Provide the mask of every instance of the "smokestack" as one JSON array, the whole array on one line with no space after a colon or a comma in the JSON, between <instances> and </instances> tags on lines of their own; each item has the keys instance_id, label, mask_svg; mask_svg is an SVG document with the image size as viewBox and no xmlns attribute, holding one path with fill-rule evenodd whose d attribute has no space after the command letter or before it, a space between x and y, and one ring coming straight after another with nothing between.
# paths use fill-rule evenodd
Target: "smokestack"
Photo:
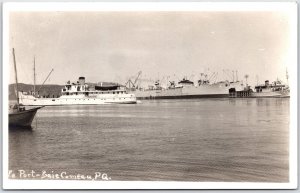
<instances>
[{"instance_id":1,"label":"smokestack","mask_svg":"<svg viewBox=\"0 0 300 193\"><path fill-rule=\"evenodd\" d=\"M265 82L265 86L269 86L269 80L266 80Z\"/></svg>"},{"instance_id":2,"label":"smokestack","mask_svg":"<svg viewBox=\"0 0 300 193\"><path fill-rule=\"evenodd\" d=\"M79 77L79 84L81 85L85 85L85 77Z\"/></svg>"}]
</instances>

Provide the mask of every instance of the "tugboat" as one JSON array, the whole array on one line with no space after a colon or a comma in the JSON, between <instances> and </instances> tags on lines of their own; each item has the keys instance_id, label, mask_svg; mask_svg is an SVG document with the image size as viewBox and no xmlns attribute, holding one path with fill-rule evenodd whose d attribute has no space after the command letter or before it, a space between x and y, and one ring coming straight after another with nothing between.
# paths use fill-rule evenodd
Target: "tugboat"
<instances>
[{"instance_id":1,"label":"tugboat","mask_svg":"<svg viewBox=\"0 0 300 193\"><path fill-rule=\"evenodd\" d=\"M15 77L16 84L15 85L15 89L17 96L17 104L13 105L10 106L9 111L9 126L13 126L30 127L33 120L38 109L42 108L42 106L34 108L27 109L26 107L20 104L19 100L18 87L17 72L15 56L14 47L13 50L14 63Z\"/></svg>"}]
</instances>

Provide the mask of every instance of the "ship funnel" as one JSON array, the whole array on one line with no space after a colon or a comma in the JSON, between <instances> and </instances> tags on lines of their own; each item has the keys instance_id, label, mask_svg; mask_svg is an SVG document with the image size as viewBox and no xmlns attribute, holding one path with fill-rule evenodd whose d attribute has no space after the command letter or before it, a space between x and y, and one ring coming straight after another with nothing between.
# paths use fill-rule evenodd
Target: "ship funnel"
<instances>
[{"instance_id":1,"label":"ship funnel","mask_svg":"<svg viewBox=\"0 0 300 193\"><path fill-rule=\"evenodd\" d=\"M85 77L79 77L79 84L81 85L85 85Z\"/></svg>"},{"instance_id":2,"label":"ship funnel","mask_svg":"<svg viewBox=\"0 0 300 193\"><path fill-rule=\"evenodd\" d=\"M269 80L266 80L265 82L265 86L269 86Z\"/></svg>"}]
</instances>

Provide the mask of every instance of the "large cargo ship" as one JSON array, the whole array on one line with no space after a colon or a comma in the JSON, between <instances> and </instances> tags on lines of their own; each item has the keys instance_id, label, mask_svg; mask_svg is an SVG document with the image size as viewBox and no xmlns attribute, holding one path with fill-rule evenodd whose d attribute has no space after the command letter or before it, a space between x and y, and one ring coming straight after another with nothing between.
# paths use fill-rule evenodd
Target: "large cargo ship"
<instances>
[{"instance_id":1,"label":"large cargo ship","mask_svg":"<svg viewBox=\"0 0 300 193\"><path fill-rule=\"evenodd\" d=\"M216 98L229 97L229 89L234 88L237 90L243 90L245 86L244 86L242 82L238 81L231 82L229 81L222 81L214 83L210 83L206 80L199 80L197 86L193 82L185 78L183 80L179 81L177 86L174 81L169 83L171 84L166 88L161 87L158 80L153 88L145 89L136 89L129 91L132 93L139 99L165 99L188 98Z\"/></svg>"},{"instance_id":2,"label":"large cargo ship","mask_svg":"<svg viewBox=\"0 0 300 193\"><path fill-rule=\"evenodd\" d=\"M129 94L125 89L123 89L119 86L108 87L96 86L92 90L85 82L85 77L80 77L76 84L69 81L64 86L61 91L61 96L56 98L48 98L39 96L37 93L31 93L19 92L19 97L20 103L24 105L35 106L44 106L65 105L89 105L112 104L133 104L137 103L136 97L133 93Z\"/></svg>"}]
</instances>

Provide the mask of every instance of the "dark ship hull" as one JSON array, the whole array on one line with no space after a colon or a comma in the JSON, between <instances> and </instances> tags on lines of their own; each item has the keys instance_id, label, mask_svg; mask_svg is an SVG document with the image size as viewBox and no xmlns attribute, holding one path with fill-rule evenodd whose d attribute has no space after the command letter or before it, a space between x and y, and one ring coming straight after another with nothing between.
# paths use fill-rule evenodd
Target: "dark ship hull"
<instances>
[{"instance_id":1,"label":"dark ship hull","mask_svg":"<svg viewBox=\"0 0 300 193\"><path fill-rule=\"evenodd\" d=\"M16 126L27 127L31 126L33 120L36 113L38 109L43 108L41 107L36 107L38 108L34 108L26 110L18 110L15 112L9 113L9 126Z\"/></svg>"}]
</instances>

